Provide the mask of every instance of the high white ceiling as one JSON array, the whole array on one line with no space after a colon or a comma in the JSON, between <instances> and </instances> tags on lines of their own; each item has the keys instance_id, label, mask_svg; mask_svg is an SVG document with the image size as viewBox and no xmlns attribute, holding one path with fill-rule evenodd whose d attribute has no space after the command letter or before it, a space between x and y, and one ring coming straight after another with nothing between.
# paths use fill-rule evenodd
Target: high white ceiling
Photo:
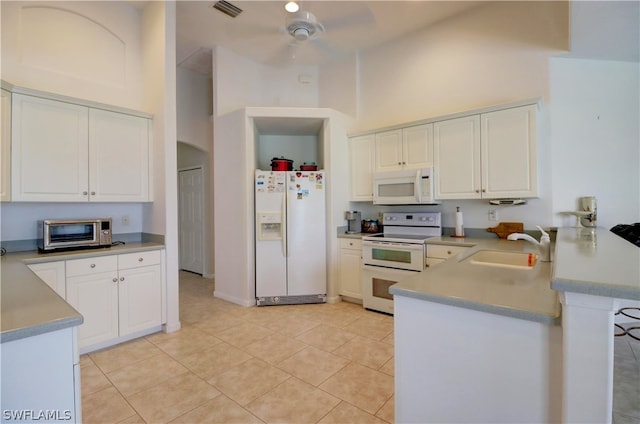
<instances>
[{"instance_id":1,"label":"high white ceiling","mask_svg":"<svg viewBox=\"0 0 640 424\"><path fill-rule=\"evenodd\" d=\"M179 65L204 73L208 71L211 61L210 48L215 45L223 46L255 62L273 65L293 63L298 64L319 64L338 59L359 50L367 49L429 26L479 6L484 2L476 1L300 1L302 10L312 12L326 30L319 38L292 44L293 38L284 30L288 13L284 9L285 1L249 1L229 0L232 4L244 10L238 17L232 18L212 8L216 0L206 1L177 1L177 61Z\"/></svg>"}]
</instances>

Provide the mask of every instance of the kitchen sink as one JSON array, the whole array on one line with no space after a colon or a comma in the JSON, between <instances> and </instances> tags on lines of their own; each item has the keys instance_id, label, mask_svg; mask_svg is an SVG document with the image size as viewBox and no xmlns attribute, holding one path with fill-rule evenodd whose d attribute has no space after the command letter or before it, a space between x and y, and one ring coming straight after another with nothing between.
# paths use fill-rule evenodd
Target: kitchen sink
<instances>
[{"instance_id":1,"label":"kitchen sink","mask_svg":"<svg viewBox=\"0 0 640 424\"><path fill-rule=\"evenodd\" d=\"M521 269L525 270L529 269L533 269L538 259L538 255L534 253L524 252L501 251L491 250L481 250L465 259L473 264L508 268Z\"/></svg>"}]
</instances>

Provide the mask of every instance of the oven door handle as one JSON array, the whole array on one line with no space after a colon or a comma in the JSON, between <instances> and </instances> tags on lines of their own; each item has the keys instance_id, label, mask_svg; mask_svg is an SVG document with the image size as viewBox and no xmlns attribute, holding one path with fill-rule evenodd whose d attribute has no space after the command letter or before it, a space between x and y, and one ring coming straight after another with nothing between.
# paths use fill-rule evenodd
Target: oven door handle
<instances>
[{"instance_id":1,"label":"oven door handle","mask_svg":"<svg viewBox=\"0 0 640 424\"><path fill-rule=\"evenodd\" d=\"M381 247L396 247L408 250L415 251L422 251L424 248L424 244L406 243L391 242L375 241L363 241L363 246L367 246L374 247L378 246Z\"/></svg>"}]
</instances>

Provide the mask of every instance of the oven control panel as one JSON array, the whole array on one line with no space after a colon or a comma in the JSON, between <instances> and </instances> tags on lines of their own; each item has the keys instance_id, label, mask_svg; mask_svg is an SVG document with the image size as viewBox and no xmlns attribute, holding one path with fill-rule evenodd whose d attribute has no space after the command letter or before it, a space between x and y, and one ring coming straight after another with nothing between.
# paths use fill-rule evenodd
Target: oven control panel
<instances>
[{"instance_id":1,"label":"oven control panel","mask_svg":"<svg viewBox=\"0 0 640 424\"><path fill-rule=\"evenodd\" d=\"M383 213L383 224L386 226L401 226L424 227L441 227L441 212L424 212L408 213L390 212L388 213Z\"/></svg>"}]
</instances>

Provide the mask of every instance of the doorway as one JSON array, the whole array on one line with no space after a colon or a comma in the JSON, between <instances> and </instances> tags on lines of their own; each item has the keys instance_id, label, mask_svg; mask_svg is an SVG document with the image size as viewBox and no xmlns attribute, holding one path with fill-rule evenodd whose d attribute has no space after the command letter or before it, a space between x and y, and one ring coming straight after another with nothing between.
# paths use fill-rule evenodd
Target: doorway
<instances>
[{"instance_id":1,"label":"doorway","mask_svg":"<svg viewBox=\"0 0 640 424\"><path fill-rule=\"evenodd\" d=\"M204 251L203 236L205 232L204 213L204 177L203 168L199 166L191 168L178 170L179 218L179 245L180 269L203 275Z\"/></svg>"}]
</instances>

